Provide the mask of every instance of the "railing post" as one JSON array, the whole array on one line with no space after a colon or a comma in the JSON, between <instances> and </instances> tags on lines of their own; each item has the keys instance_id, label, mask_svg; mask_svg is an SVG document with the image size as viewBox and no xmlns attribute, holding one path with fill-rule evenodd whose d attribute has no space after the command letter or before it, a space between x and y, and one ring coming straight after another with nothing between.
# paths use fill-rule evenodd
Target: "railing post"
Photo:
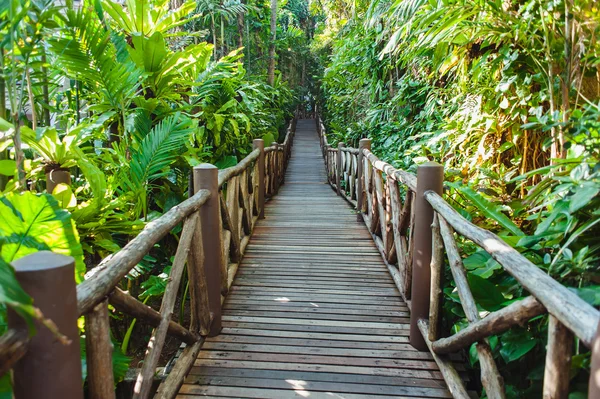
<instances>
[{"instance_id":1,"label":"railing post","mask_svg":"<svg viewBox=\"0 0 600 399\"><path fill-rule=\"evenodd\" d=\"M65 336L68 342L61 342L52 331L35 321L36 334L31 338L27 352L13 367L14 377L13 391L15 399L42 398L66 398L83 399L79 334L77 324L78 314L74 265L74 258L47 251L40 251L12 262L18 280L22 287L33 299L35 305L40 309L44 316L55 324L59 332ZM27 331L26 321L12 311L8 311L8 327Z\"/></svg>"},{"instance_id":2,"label":"railing post","mask_svg":"<svg viewBox=\"0 0 600 399\"><path fill-rule=\"evenodd\" d=\"M197 192L202 189L208 190L211 194L209 200L199 209L203 254L204 252L204 266L210 311L213 317L210 329L209 336L215 336L219 334L221 330L221 295L224 264L222 235L218 181L218 170L216 166L209 164L200 164L194 168L194 191Z\"/></svg>"},{"instance_id":3,"label":"railing post","mask_svg":"<svg viewBox=\"0 0 600 399\"><path fill-rule=\"evenodd\" d=\"M425 352L428 348L418 326L418 319L427 319L429 314L430 298L431 272L430 266L432 255L432 239L433 234L432 225L434 218L434 210L424 197L425 191L433 191L441 195L444 175L443 166L434 162L428 162L419 166L417 170L417 190L415 200L415 217L413 238L414 242L411 291L410 344L417 349Z\"/></svg>"},{"instance_id":4,"label":"railing post","mask_svg":"<svg viewBox=\"0 0 600 399\"><path fill-rule=\"evenodd\" d=\"M371 140L366 138L362 138L359 143L358 165L357 172L357 221L363 221L362 214L364 207L364 156L363 149L371 150Z\"/></svg>"},{"instance_id":5,"label":"railing post","mask_svg":"<svg viewBox=\"0 0 600 399\"><path fill-rule=\"evenodd\" d=\"M108 301L104 300L94 307L92 311L85 315L86 352L88 377L88 397L91 399L108 399L115 398L112 356L113 350L113 345L111 341L109 316L108 307Z\"/></svg>"},{"instance_id":6,"label":"railing post","mask_svg":"<svg viewBox=\"0 0 600 399\"><path fill-rule=\"evenodd\" d=\"M258 219L264 219L265 187L265 161L264 144L264 140L260 139L253 139L253 149L260 149L260 154L256 161L258 165L258 206L259 212Z\"/></svg>"},{"instance_id":7,"label":"railing post","mask_svg":"<svg viewBox=\"0 0 600 399\"><path fill-rule=\"evenodd\" d=\"M592 343L591 354L591 365L590 370L589 389L588 398L600 398L600 324L599 322L596 332L594 340Z\"/></svg>"},{"instance_id":8,"label":"railing post","mask_svg":"<svg viewBox=\"0 0 600 399\"><path fill-rule=\"evenodd\" d=\"M274 152L274 184L274 195L278 193L281 183L282 173L281 164L281 160L283 153L278 149L283 148L279 143L275 144L276 149Z\"/></svg>"},{"instance_id":9,"label":"railing post","mask_svg":"<svg viewBox=\"0 0 600 399\"><path fill-rule=\"evenodd\" d=\"M343 170L342 149L345 147L344 143L340 142L338 143L337 158L337 164L336 177L335 181L336 181L337 194L341 196L342 194L341 184L343 172Z\"/></svg>"}]
</instances>

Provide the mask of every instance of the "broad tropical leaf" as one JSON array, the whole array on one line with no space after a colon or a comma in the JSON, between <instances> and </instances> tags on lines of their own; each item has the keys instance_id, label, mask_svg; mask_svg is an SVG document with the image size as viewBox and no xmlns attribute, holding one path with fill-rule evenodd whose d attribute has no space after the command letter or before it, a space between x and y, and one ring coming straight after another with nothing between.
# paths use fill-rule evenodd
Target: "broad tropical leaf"
<instances>
[{"instance_id":1,"label":"broad tropical leaf","mask_svg":"<svg viewBox=\"0 0 600 399\"><path fill-rule=\"evenodd\" d=\"M31 192L18 193L12 192L0 198L0 219L4 221L0 226L0 255L5 261L10 262L27 255L42 250L49 250L61 254L71 256L75 259L76 282L82 281L85 270L82 247L79 241L79 236L71 217L70 213L60 207L56 199L49 194L43 194L37 195Z\"/></svg>"}]
</instances>

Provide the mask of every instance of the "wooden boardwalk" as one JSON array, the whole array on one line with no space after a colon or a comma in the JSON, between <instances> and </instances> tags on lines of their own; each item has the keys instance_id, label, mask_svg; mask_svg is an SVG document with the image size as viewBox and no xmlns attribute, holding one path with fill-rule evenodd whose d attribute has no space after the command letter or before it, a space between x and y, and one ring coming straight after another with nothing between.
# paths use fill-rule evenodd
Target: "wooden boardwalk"
<instances>
[{"instance_id":1,"label":"wooden boardwalk","mask_svg":"<svg viewBox=\"0 0 600 399\"><path fill-rule=\"evenodd\" d=\"M223 309L223 329L221 335L207 340L178 397L183 399L192 397L345 399L362 398L446 398L451 397L431 354L414 350L408 343L409 314L364 224L358 221L351 207L326 184L326 177L314 120L300 120L285 183L275 197L267 203L264 219L256 228Z\"/></svg>"}]
</instances>

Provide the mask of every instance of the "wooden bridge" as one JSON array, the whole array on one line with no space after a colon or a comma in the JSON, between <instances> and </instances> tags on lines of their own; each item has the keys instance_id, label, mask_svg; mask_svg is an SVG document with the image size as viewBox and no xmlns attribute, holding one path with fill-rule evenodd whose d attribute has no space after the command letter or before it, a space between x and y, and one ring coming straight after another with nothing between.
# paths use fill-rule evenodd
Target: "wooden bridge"
<instances>
[{"instance_id":1,"label":"wooden bridge","mask_svg":"<svg viewBox=\"0 0 600 399\"><path fill-rule=\"evenodd\" d=\"M314 120L301 120L298 124L291 158L284 185L265 207L266 218L256 227L223 308L223 329L218 337L208 338L180 393L181 397L205 396L247 398L352 398L376 396L386 398L402 396L443 398L450 396L431 354L413 349L408 342L409 313L364 223L358 221L354 210L328 186Z\"/></svg>"},{"instance_id":2,"label":"wooden bridge","mask_svg":"<svg viewBox=\"0 0 600 399\"><path fill-rule=\"evenodd\" d=\"M194 195L145 227L128 245L95 268L80 285L63 283L59 288L37 289L50 275L73 276L73 259L43 252L15 261L17 276L42 310L70 340L59 341L43 326L31 340L15 316L9 320L10 331L0 338L0 375L12 367L16 398L82 398L77 322L80 315L86 318L87 386L88 398L114 399L108 305L155 327L134 388L133 398L147 398L154 394L153 382L167 335L178 339L186 345L154 396L160 398L226 397L235 398L471 398L480 383L489 398L505 398L504 387L486 338L548 312L549 329L543 398L567 398L574 337L590 349L594 345L590 398L598 398L600 343L597 334L600 312L550 277L497 236L470 223L442 199L443 167L432 163L420 166L416 175L394 168L371 153L369 140L361 140L360 148L330 147L320 119L292 121L284 142L265 149L262 140L255 140L253 151L235 167L219 171L210 164L194 168ZM530 295L482 318L467 281L467 275L456 240L460 236L483 248L515 278ZM165 235L183 221L183 229L159 312L119 289L120 281ZM449 264L453 280L469 325L454 335L444 337L440 327L445 256ZM476 343L482 381L466 381L458 352ZM184 277L189 281L190 320L172 320Z\"/></svg>"}]
</instances>

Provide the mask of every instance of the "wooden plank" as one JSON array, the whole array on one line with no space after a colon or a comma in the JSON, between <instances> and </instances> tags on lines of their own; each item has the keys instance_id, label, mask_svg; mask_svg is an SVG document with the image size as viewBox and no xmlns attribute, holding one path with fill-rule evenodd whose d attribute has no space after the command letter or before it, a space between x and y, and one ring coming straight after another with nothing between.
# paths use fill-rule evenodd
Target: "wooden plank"
<instances>
[{"instance_id":1,"label":"wooden plank","mask_svg":"<svg viewBox=\"0 0 600 399\"><path fill-rule=\"evenodd\" d=\"M445 387L444 383L439 380L433 379L410 378L383 376L368 376L360 374L331 373L304 371L288 371L268 370L245 368L223 368L217 367L204 366L193 369L186 383L193 383L198 376L213 376L258 378L285 379L312 381L332 382L344 384L350 383L355 384L373 384L393 386L422 387L441 388Z\"/></svg>"},{"instance_id":2,"label":"wooden plank","mask_svg":"<svg viewBox=\"0 0 600 399\"><path fill-rule=\"evenodd\" d=\"M289 390L275 389L260 389L219 386L205 385L201 386L193 385L184 385L178 397L184 398L189 396L183 394L187 393L194 395L200 395L203 397L215 394L220 396L225 395L232 397L243 398L278 399L296 398L301 397L308 396L312 399L320 399L324 398L331 399L332 395L331 392L317 392L307 391L299 387L294 390L292 385ZM377 398L384 399L408 399L411 397L405 395L399 396L377 395ZM342 397L346 399L364 399L366 396L359 394L350 394L344 393Z\"/></svg>"},{"instance_id":3,"label":"wooden plank","mask_svg":"<svg viewBox=\"0 0 600 399\"><path fill-rule=\"evenodd\" d=\"M432 354L426 352L420 352L413 349L400 351L392 350L380 350L368 349L346 348L314 347L286 345L276 345L272 343L266 345L241 343L213 342L212 341L205 344L204 349L216 351L239 352L250 353L248 352L267 353L294 354L345 357L352 357L388 359L427 360L433 360Z\"/></svg>"},{"instance_id":4,"label":"wooden plank","mask_svg":"<svg viewBox=\"0 0 600 399\"><path fill-rule=\"evenodd\" d=\"M214 338L210 342L225 342L236 343L259 344L288 345L292 346L313 347L339 348L362 349L392 350L393 351L412 351L416 350L409 343L389 343L373 342L367 341L368 337L363 336L363 340L353 340L348 341L325 339L303 338L291 338L287 336L280 337L258 336L253 336L249 334L233 335L224 333Z\"/></svg>"},{"instance_id":5,"label":"wooden plank","mask_svg":"<svg viewBox=\"0 0 600 399\"><path fill-rule=\"evenodd\" d=\"M334 365L315 363L307 363L256 361L235 361L216 359L202 359L201 361L197 361L191 373L195 373L196 368L206 366L228 368L241 368L273 370L307 371L350 374L357 374L373 376L386 376L443 380L442 374L439 371L398 368L374 367L367 367L352 365Z\"/></svg>"},{"instance_id":6,"label":"wooden plank","mask_svg":"<svg viewBox=\"0 0 600 399\"><path fill-rule=\"evenodd\" d=\"M392 386L388 385L345 383L344 384L316 381L299 380L288 378L275 379L273 378L267 378L267 374L263 374L262 378L254 378L234 376L227 376L225 377L208 375L204 376L198 376L194 379L196 384L201 385L255 388L278 389L296 392L300 391L304 391L311 395L317 393L329 393L333 391L347 394L407 396L425 398L452 398L446 389L424 387L402 386ZM198 388L193 385L186 385L187 389L183 389L181 393L196 393Z\"/></svg>"}]
</instances>

